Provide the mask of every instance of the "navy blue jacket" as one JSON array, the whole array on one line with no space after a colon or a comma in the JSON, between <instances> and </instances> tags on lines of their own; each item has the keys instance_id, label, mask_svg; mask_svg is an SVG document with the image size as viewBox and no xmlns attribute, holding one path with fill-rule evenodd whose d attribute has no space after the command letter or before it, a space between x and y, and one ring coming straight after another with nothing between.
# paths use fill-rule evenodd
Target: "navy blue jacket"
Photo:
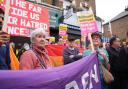
<instances>
[{"instance_id":1,"label":"navy blue jacket","mask_svg":"<svg viewBox=\"0 0 128 89\"><path fill-rule=\"evenodd\" d=\"M79 54L79 49L78 48L74 48L74 50L70 50L68 47L63 50L63 54L64 64L68 64L78 60L82 58L82 56L77 54ZM69 56L71 55L74 55L74 58L71 59Z\"/></svg>"},{"instance_id":2,"label":"navy blue jacket","mask_svg":"<svg viewBox=\"0 0 128 89\"><path fill-rule=\"evenodd\" d=\"M10 69L10 58L9 45L7 44L3 45L5 46L1 45L0 48L0 70L6 70Z\"/></svg>"}]
</instances>

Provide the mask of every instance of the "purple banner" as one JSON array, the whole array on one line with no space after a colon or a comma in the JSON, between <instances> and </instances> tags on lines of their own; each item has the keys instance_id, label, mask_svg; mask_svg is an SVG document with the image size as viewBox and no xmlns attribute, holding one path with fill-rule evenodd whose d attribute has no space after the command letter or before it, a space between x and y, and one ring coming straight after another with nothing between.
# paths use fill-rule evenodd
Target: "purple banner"
<instances>
[{"instance_id":1,"label":"purple banner","mask_svg":"<svg viewBox=\"0 0 128 89\"><path fill-rule=\"evenodd\" d=\"M99 68L97 60L97 58L96 54L91 54L93 55L84 58L80 60L75 62L68 65L63 66L56 68L46 70L42 70L24 71L0 71L0 89L101 89L100 79Z\"/></svg>"}]
</instances>

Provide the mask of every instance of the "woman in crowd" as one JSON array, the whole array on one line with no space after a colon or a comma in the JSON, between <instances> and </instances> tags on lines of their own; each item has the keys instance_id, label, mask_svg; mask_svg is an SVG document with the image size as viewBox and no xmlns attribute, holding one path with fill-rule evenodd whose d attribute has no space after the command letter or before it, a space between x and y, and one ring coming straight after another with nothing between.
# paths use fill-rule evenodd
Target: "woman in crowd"
<instances>
[{"instance_id":1,"label":"woman in crowd","mask_svg":"<svg viewBox=\"0 0 128 89\"><path fill-rule=\"evenodd\" d=\"M91 37L92 37L93 44L95 49L98 53L98 58L101 65L102 63L105 67L105 68L109 70L109 65L108 54L106 50L100 47L101 43L101 35L97 32L93 33L92 33ZM103 76L103 72L101 68L101 67L100 65L100 69L101 81L101 89L108 89L107 86L107 85L104 80ZM93 50L89 49L84 51L83 56L87 56L91 54L93 52L91 51Z\"/></svg>"},{"instance_id":2,"label":"woman in crowd","mask_svg":"<svg viewBox=\"0 0 128 89\"><path fill-rule=\"evenodd\" d=\"M50 67L52 67L51 63L48 56L47 51L45 48L45 42L46 44L45 35L46 34L44 30L44 29L39 28L39 29L34 30L31 34L30 36L32 37L30 37L31 41L31 48L27 51L26 51L21 55L20 62L20 69L23 70L38 69L46 69Z\"/></svg>"}]
</instances>

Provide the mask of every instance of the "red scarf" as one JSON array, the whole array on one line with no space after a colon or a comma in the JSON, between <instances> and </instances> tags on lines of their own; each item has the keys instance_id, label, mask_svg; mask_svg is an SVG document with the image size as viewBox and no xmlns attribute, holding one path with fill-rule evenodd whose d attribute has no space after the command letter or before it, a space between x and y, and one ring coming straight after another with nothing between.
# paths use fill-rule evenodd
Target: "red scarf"
<instances>
[{"instance_id":1,"label":"red scarf","mask_svg":"<svg viewBox=\"0 0 128 89\"><path fill-rule=\"evenodd\" d=\"M52 67L52 65L49 58L48 53L46 49L41 47L37 47L36 45L32 45L32 47L39 55L39 57L40 55L45 64L47 68L50 67Z\"/></svg>"}]
</instances>

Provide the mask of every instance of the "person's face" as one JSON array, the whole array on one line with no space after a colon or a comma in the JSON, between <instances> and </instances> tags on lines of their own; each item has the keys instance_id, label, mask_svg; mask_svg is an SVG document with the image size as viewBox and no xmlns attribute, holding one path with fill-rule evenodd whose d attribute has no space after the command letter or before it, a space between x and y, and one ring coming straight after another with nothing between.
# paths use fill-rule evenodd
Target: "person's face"
<instances>
[{"instance_id":1,"label":"person's face","mask_svg":"<svg viewBox=\"0 0 128 89\"><path fill-rule=\"evenodd\" d=\"M69 42L68 43L69 47L73 48L74 46L75 48L75 41L71 41Z\"/></svg>"},{"instance_id":2,"label":"person's face","mask_svg":"<svg viewBox=\"0 0 128 89\"><path fill-rule=\"evenodd\" d=\"M45 47L46 42L45 37L45 35L43 34L37 34L33 39L33 44L34 44L39 47Z\"/></svg>"},{"instance_id":3,"label":"person's face","mask_svg":"<svg viewBox=\"0 0 128 89\"><path fill-rule=\"evenodd\" d=\"M62 44L60 45L64 44L64 43L63 39L59 39L59 44Z\"/></svg>"},{"instance_id":4,"label":"person's face","mask_svg":"<svg viewBox=\"0 0 128 89\"><path fill-rule=\"evenodd\" d=\"M121 43L119 38L116 38L116 39L113 43L114 46L118 48L119 47L121 46Z\"/></svg>"},{"instance_id":5,"label":"person's face","mask_svg":"<svg viewBox=\"0 0 128 89\"><path fill-rule=\"evenodd\" d=\"M98 36L93 36L92 39L94 46L99 46L101 41L100 42L100 37Z\"/></svg>"}]
</instances>

